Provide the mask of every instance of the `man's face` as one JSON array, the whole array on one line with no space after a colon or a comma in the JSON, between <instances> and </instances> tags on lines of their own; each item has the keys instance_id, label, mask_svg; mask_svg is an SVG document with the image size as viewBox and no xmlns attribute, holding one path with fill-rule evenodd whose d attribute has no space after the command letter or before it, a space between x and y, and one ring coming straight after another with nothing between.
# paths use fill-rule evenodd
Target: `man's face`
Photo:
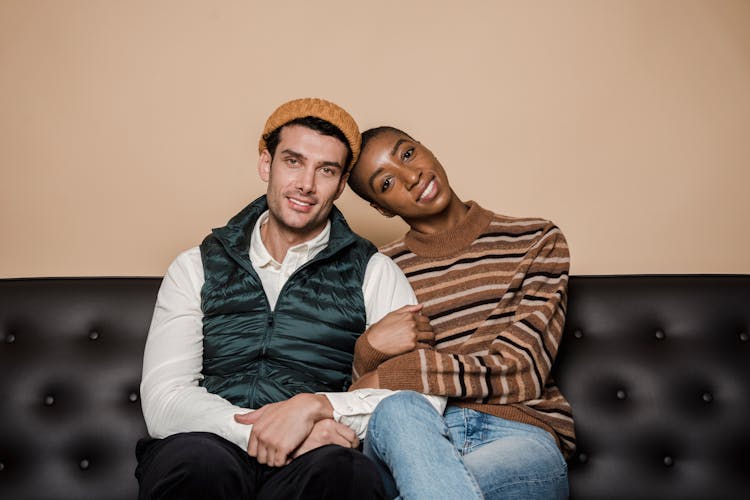
<instances>
[{"instance_id":1,"label":"man's face","mask_svg":"<svg viewBox=\"0 0 750 500\"><path fill-rule=\"evenodd\" d=\"M361 153L359 161L352 174L354 183L368 195L371 201L371 205L387 216L398 215L408 222L422 220L441 213L450 205L452 192L444 169L429 149L404 134L386 131L369 141Z\"/></svg>"},{"instance_id":2,"label":"man's face","mask_svg":"<svg viewBox=\"0 0 750 500\"><path fill-rule=\"evenodd\" d=\"M340 196L345 186L348 175L343 173L347 156L347 148L339 139L321 134L304 126L292 125L283 127L280 133L280 139L273 159L267 149L261 153L258 166L260 177L268 183L267 194L269 209L269 229L281 231L284 237L297 243L306 241L316 236L325 225L335 200Z\"/></svg>"}]
</instances>

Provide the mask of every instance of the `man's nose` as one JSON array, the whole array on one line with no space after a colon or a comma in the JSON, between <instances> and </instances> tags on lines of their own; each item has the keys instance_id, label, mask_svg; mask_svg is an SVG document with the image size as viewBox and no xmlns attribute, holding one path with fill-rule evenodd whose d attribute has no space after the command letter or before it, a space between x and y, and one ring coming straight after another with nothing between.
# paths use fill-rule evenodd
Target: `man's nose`
<instances>
[{"instance_id":1,"label":"man's nose","mask_svg":"<svg viewBox=\"0 0 750 500\"><path fill-rule=\"evenodd\" d=\"M300 174L297 178L297 189L304 193L311 193L315 192L316 184L315 182L316 178L316 172L314 168L303 168Z\"/></svg>"}]
</instances>

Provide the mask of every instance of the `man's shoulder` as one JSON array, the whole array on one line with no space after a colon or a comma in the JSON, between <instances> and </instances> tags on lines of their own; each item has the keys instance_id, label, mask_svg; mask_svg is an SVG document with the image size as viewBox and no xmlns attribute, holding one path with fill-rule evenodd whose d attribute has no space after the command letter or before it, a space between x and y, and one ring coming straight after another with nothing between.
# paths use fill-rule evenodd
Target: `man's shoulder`
<instances>
[{"instance_id":1,"label":"man's shoulder","mask_svg":"<svg viewBox=\"0 0 750 500\"><path fill-rule=\"evenodd\" d=\"M179 261L183 262L193 260L197 257L200 257L200 246L194 246L182 251L176 256L174 260L175 262Z\"/></svg>"},{"instance_id":2,"label":"man's shoulder","mask_svg":"<svg viewBox=\"0 0 750 500\"><path fill-rule=\"evenodd\" d=\"M171 263L169 267L169 272L171 273L176 272L191 273L199 271L202 273L202 260L199 246L194 246L178 254Z\"/></svg>"},{"instance_id":3,"label":"man's shoulder","mask_svg":"<svg viewBox=\"0 0 750 500\"><path fill-rule=\"evenodd\" d=\"M374 252L368 262L368 266L374 266L379 269L390 268L398 269L400 272L400 269L389 256L379 251Z\"/></svg>"},{"instance_id":4,"label":"man's shoulder","mask_svg":"<svg viewBox=\"0 0 750 500\"><path fill-rule=\"evenodd\" d=\"M192 297L198 297L204 280L204 276L201 257L199 247L192 247L180 253L170 264L162 284L162 293L177 293Z\"/></svg>"},{"instance_id":5,"label":"man's shoulder","mask_svg":"<svg viewBox=\"0 0 750 500\"><path fill-rule=\"evenodd\" d=\"M353 230L349 225L342 212L334 205L329 215L330 229L330 236L328 242L328 246L336 250L354 245L369 254L377 251L376 246L368 239Z\"/></svg>"}]
</instances>

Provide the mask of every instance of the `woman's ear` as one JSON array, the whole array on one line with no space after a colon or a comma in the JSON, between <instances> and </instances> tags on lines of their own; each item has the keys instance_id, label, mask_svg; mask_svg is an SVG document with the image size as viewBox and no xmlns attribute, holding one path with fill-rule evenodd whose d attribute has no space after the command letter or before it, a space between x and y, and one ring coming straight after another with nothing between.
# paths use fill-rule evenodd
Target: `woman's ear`
<instances>
[{"instance_id":1,"label":"woman's ear","mask_svg":"<svg viewBox=\"0 0 750 500\"><path fill-rule=\"evenodd\" d=\"M381 207L375 203L371 201L370 206L375 209L382 215L388 218L393 218L396 214L388 210Z\"/></svg>"}]
</instances>

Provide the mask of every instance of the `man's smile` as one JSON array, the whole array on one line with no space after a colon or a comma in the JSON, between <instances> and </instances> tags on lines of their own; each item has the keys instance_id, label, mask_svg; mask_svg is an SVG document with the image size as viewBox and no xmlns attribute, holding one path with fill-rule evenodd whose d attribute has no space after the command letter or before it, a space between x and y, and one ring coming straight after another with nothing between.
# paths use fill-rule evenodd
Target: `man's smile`
<instances>
[{"instance_id":1,"label":"man's smile","mask_svg":"<svg viewBox=\"0 0 750 500\"><path fill-rule=\"evenodd\" d=\"M306 200L295 197L288 196L287 198L292 209L299 211L306 212L310 211L312 207L316 204L314 200Z\"/></svg>"}]
</instances>

